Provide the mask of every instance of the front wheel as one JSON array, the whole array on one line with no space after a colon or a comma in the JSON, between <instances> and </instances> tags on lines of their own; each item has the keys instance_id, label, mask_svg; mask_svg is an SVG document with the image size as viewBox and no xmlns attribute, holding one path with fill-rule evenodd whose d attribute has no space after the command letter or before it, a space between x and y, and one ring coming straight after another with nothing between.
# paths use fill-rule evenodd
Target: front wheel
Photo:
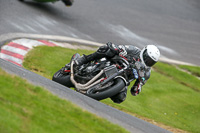
<instances>
[{"instance_id":1,"label":"front wheel","mask_svg":"<svg viewBox=\"0 0 200 133\"><path fill-rule=\"evenodd\" d=\"M63 85L67 87L74 87L74 86L71 81L70 79L70 75L68 74L64 74L63 72L63 68L61 69L54 74L52 80Z\"/></svg>"},{"instance_id":2,"label":"front wheel","mask_svg":"<svg viewBox=\"0 0 200 133\"><path fill-rule=\"evenodd\" d=\"M105 99L111 97L115 95L119 92L126 86L124 82L121 78L117 78L116 80L115 78L113 85L109 87L107 87L109 88L103 91L97 91L91 90L87 91L86 95L94 99L99 100Z\"/></svg>"}]
</instances>

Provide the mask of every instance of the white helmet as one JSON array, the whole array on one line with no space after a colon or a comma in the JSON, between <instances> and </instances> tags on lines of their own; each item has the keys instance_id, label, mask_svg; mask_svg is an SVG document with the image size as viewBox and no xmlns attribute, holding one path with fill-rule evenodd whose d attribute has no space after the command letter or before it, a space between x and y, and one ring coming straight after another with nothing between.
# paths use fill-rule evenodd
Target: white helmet
<instances>
[{"instance_id":1,"label":"white helmet","mask_svg":"<svg viewBox=\"0 0 200 133\"><path fill-rule=\"evenodd\" d=\"M150 67L154 65L158 60L160 56L160 52L158 48L154 45L149 45L145 46L142 50L140 54L140 58L142 62L145 66Z\"/></svg>"}]
</instances>

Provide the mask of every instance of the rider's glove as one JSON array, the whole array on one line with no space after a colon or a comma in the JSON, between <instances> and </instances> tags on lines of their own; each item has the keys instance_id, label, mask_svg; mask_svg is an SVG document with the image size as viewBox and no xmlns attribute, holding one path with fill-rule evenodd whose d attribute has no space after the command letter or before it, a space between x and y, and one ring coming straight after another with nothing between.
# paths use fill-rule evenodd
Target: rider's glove
<instances>
[{"instance_id":1,"label":"rider's glove","mask_svg":"<svg viewBox=\"0 0 200 133\"><path fill-rule=\"evenodd\" d=\"M133 96L137 96L141 91L141 87L142 88L141 84L136 85L138 86L132 86L131 90L130 91Z\"/></svg>"}]
</instances>

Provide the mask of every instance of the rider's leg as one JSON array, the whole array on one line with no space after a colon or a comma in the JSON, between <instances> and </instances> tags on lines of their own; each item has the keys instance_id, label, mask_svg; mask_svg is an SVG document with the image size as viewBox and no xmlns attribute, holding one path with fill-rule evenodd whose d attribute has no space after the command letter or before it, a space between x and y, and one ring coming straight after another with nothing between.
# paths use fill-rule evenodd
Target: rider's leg
<instances>
[{"instance_id":1,"label":"rider's leg","mask_svg":"<svg viewBox=\"0 0 200 133\"><path fill-rule=\"evenodd\" d=\"M103 45L105 46L98 47L100 48L95 52L89 55L84 55L80 58L76 60L76 64L79 65L81 65L87 63L91 61L100 59L106 57L110 58L114 56L115 54L111 51L107 45Z\"/></svg>"},{"instance_id":2,"label":"rider's leg","mask_svg":"<svg viewBox=\"0 0 200 133\"><path fill-rule=\"evenodd\" d=\"M127 87L124 88L117 94L111 97L110 97L113 102L117 103L121 103L122 102L126 99L127 93Z\"/></svg>"}]
</instances>

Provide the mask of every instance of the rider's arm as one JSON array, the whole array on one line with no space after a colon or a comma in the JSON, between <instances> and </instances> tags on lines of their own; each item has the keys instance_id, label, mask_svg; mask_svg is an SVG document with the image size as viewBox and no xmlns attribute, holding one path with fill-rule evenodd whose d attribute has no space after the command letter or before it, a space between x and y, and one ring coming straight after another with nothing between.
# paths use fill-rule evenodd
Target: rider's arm
<instances>
[{"instance_id":1,"label":"rider's arm","mask_svg":"<svg viewBox=\"0 0 200 133\"><path fill-rule=\"evenodd\" d=\"M145 76L141 78L141 77L136 80L134 84L131 88L131 90L130 90L132 95L135 96L137 95L141 92L142 88L142 87L147 81L150 77L151 69L150 71L150 67L145 73Z\"/></svg>"},{"instance_id":2,"label":"rider's arm","mask_svg":"<svg viewBox=\"0 0 200 133\"><path fill-rule=\"evenodd\" d=\"M131 88L131 94L134 96L138 95L141 91L143 84L144 86L143 82L139 81L139 79L137 79L134 84Z\"/></svg>"}]
</instances>

